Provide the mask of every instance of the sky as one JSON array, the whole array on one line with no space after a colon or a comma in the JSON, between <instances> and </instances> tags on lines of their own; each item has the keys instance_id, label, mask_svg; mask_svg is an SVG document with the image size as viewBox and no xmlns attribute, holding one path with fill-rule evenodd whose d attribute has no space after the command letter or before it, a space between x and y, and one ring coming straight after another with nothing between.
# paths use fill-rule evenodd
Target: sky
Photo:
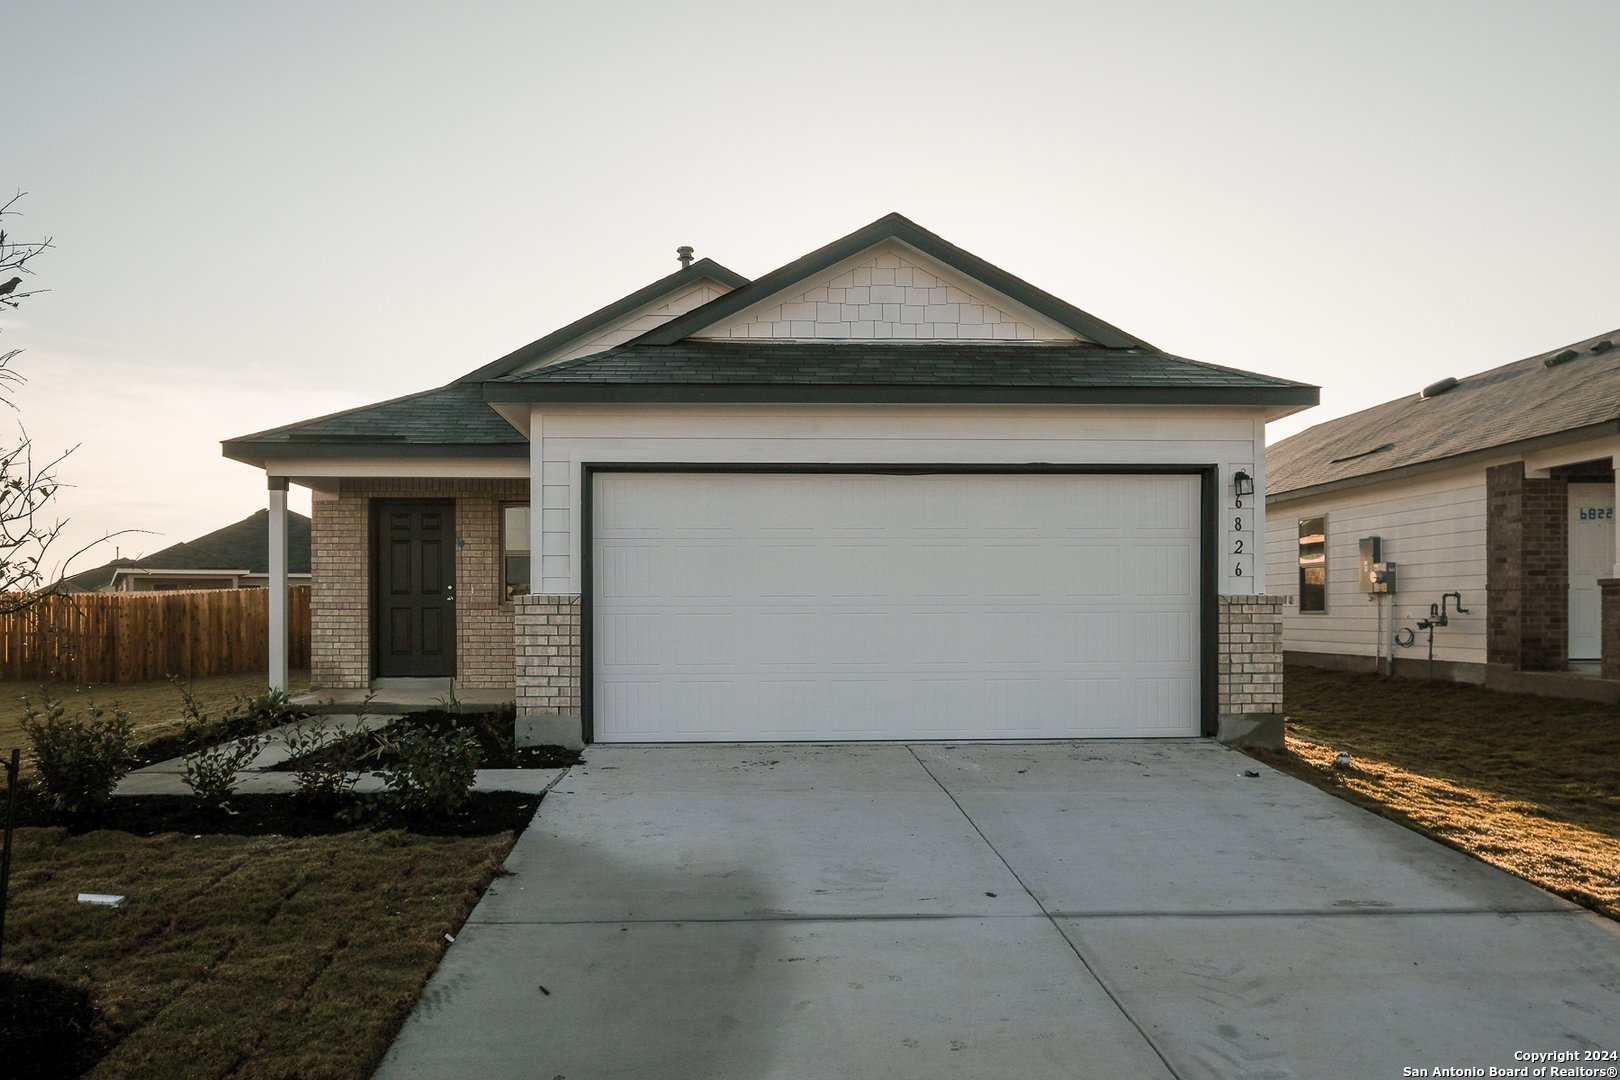
<instances>
[{"instance_id":1,"label":"sky","mask_svg":"<svg viewBox=\"0 0 1620 1080\"><path fill-rule=\"evenodd\" d=\"M1620 327L1620 88L1612 66L1620 9L1612 0L1360 0L883 2L341 2L248 4L62 0L0 6L0 199L25 192L5 226L14 239L52 239L21 287L46 290L0 313L0 351L21 348L12 419L47 459L71 447L49 515L67 521L52 559L126 529L73 562L73 570L187 541L266 506L264 474L220 456L220 440L440 385L675 270L678 244L754 278L893 211L1167 352L1320 385L1322 405L1269 426L1269 441L1392 398Z\"/></svg>"}]
</instances>

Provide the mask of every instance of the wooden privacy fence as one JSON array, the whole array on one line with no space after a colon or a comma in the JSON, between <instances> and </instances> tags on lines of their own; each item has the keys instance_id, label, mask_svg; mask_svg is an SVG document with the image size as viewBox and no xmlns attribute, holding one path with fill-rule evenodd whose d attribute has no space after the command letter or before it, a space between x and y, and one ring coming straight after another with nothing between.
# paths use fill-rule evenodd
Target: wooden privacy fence
<instances>
[{"instance_id":1,"label":"wooden privacy fence","mask_svg":"<svg viewBox=\"0 0 1620 1080\"><path fill-rule=\"evenodd\" d=\"M0 680L96 683L126 683L180 677L268 672L268 588L173 592L49 595L23 612L0 616ZM289 667L308 667L310 656L310 586L288 587Z\"/></svg>"}]
</instances>

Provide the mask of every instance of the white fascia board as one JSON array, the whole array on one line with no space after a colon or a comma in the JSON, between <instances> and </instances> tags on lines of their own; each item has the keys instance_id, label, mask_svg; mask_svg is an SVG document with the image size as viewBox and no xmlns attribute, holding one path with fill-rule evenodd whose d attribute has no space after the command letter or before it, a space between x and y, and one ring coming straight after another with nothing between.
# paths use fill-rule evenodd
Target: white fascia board
<instances>
[{"instance_id":1,"label":"white fascia board","mask_svg":"<svg viewBox=\"0 0 1620 1080\"><path fill-rule=\"evenodd\" d=\"M1523 458L1527 476L1546 477L1550 469L1594 460L1613 459L1620 454L1620 443L1612 439L1587 441L1524 454Z\"/></svg>"},{"instance_id":2,"label":"white fascia board","mask_svg":"<svg viewBox=\"0 0 1620 1080\"><path fill-rule=\"evenodd\" d=\"M530 419L532 408L528 403L516 402L502 402L498 403L490 403L490 407L526 439L531 437L531 430Z\"/></svg>"},{"instance_id":3,"label":"white fascia board","mask_svg":"<svg viewBox=\"0 0 1620 1080\"><path fill-rule=\"evenodd\" d=\"M526 478L529 474L528 458L408 458L378 457L374 458L309 459L268 459L264 471L271 476L285 476L292 482L308 487L324 487L318 479L330 477Z\"/></svg>"}]
</instances>

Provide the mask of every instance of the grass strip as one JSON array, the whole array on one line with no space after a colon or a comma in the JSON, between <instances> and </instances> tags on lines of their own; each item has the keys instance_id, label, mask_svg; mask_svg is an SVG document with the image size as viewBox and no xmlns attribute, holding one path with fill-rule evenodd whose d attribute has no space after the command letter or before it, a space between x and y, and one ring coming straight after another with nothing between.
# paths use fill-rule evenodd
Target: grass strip
<instances>
[{"instance_id":1,"label":"grass strip","mask_svg":"<svg viewBox=\"0 0 1620 1080\"><path fill-rule=\"evenodd\" d=\"M298 838L174 834L143 838L106 830L73 835L59 828L20 831L6 941L8 967L91 987L116 1045L87 1076L95 1080L125 1078L363 1080L375 1069L445 949L510 850L513 833L468 838L423 836L396 830ZM128 897L117 909L77 903L79 892L108 892Z\"/></svg>"},{"instance_id":2,"label":"grass strip","mask_svg":"<svg viewBox=\"0 0 1620 1080\"><path fill-rule=\"evenodd\" d=\"M1286 747L1282 752L1255 751L1252 756L1318 787L1609 916L1620 919L1620 709L1596 703L1501 693L1462 684L1393 679L1289 666L1285 681ZM1349 769L1333 766L1340 751L1353 756Z\"/></svg>"}]
</instances>

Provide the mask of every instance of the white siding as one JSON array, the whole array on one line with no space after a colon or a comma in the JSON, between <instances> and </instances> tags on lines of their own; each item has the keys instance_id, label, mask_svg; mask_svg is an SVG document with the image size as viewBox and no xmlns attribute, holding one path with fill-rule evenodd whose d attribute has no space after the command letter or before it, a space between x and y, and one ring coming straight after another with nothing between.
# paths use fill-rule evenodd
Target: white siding
<instances>
[{"instance_id":1,"label":"white siding","mask_svg":"<svg viewBox=\"0 0 1620 1080\"><path fill-rule=\"evenodd\" d=\"M723 338L919 340L1085 340L1071 330L1059 326L981 284L970 281L946 267L892 240L831 268L825 276L806 287L796 284L791 294L779 294L749 308L736 319L699 332L698 338Z\"/></svg>"},{"instance_id":2,"label":"white siding","mask_svg":"<svg viewBox=\"0 0 1620 1080\"><path fill-rule=\"evenodd\" d=\"M605 462L1011 465L1032 463L1218 465L1223 516L1232 518L1230 475L1236 467L1254 468L1263 460L1262 425L1253 411L1033 406L988 407L769 406L649 407L588 406L535 408L531 420L540 513L535 517L538 545L537 592L553 595L579 594L581 463ZM1221 593L1250 594L1262 591L1257 562L1248 562L1241 577L1234 572L1239 561L1223 554L1216 586ZM1248 499L1241 513L1249 535L1264 535L1264 507ZM1221 531L1230 553L1233 520Z\"/></svg>"},{"instance_id":3,"label":"white siding","mask_svg":"<svg viewBox=\"0 0 1620 1080\"><path fill-rule=\"evenodd\" d=\"M566 344L518 368L517 372L530 371L618 346L716 298L729 290L711 279L701 278L685 289L659 299L630 314L587 338Z\"/></svg>"},{"instance_id":4,"label":"white siding","mask_svg":"<svg viewBox=\"0 0 1620 1080\"><path fill-rule=\"evenodd\" d=\"M1383 561L1397 563L1397 592L1382 599L1384 654L1389 655L1391 626L1409 626L1428 616L1430 603L1438 603L1445 592L1460 592L1467 612L1435 632L1435 659L1484 664L1486 657L1486 509L1484 468L1476 468L1405 482L1271 505L1267 535L1268 592L1293 598L1284 608L1284 639L1287 650L1377 656L1380 603L1359 592L1359 539L1380 535ZM1297 549L1299 519L1326 516L1327 570L1327 611L1320 613L1300 613ZM1427 658L1427 634L1420 631L1414 647L1396 652L1409 659Z\"/></svg>"}]
</instances>

